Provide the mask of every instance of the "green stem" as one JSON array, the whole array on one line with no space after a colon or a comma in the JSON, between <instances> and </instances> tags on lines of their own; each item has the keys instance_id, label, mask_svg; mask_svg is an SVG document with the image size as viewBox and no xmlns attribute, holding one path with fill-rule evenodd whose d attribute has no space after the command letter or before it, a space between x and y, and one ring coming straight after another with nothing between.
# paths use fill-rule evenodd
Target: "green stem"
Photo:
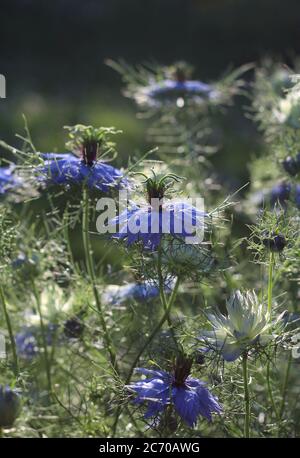
<instances>
[{"instance_id":1,"label":"green stem","mask_svg":"<svg viewBox=\"0 0 300 458\"><path fill-rule=\"evenodd\" d=\"M48 348L46 335L46 331L44 322L41 308L40 295L38 291L37 290L34 280L32 280L32 286L33 292L37 306L37 308L39 316L43 347L44 353L44 357L46 369L46 374L49 394L52 395L53 391L52 390L52 386L51 373L49 356L48 352Z\"/></svg>"},{"instance_id":2,"label":"green stem","mask_svg":"<svg viewBox=\"0 0 300 458\"><path fill-rule=\"evenodd\" d=\"M286 369L285 376L281 392L282 397L279 409L279 412L277 417L278 423L277 437L280 437L282 419L284 412L286 398L288 382L289 378L292 361L292 352L290 352L288 361Z\"/></svg>"},{"instance_id":3,"label":"green stem","mask_svg":"<svg viewBox=\"0 0 300 458\"><path fill-rule=\"evenodd\" d=\"M95 271L92 251L90 243L89 230L89 219L90 215L89 210L89 198L88 191L86 187L84 187L83 192L83 207L82 230L83 244L84 248L86 263L87 272L91 282L96 305L100 319L107 351L108 351L110 357L110 361L112 366L118 374L118 367L116 359L116 353L113 347L112 341L109 333L107 327L103 311L99 294L96 283L96 276Z\"/></svg>"},{"instance_id":4,"label":"green stem","mask_svg":"<svg viewBox=\"0 0 300 458\"><path fill-rule=\"evenodd\" d=\"M70 219L69 208L67 205L64 215L64 236L67 246L68 253L70 262L73 268L74 268L74 272L78 273L78 269L74 259L72 247L70 237Z\"/></svg>"},{"instance_id":5,"label":"green stem","mask_svg":"<svg viewBox=\"0 0 300 458\"><path fill-rule=\"evenodd\" d=\"M144 343L140 349L133 362L129 370L125 383L126 386L130 383L134 370L138 363L140 358L146 349L152 342L154 338L159 331L167 320L171 309L176 297L180 281L178 276L176 280L175 285L168 303L167 302L166 308L162 317ZM112 437L114 437L116 432L118 421L122 410L122 406L119 406L116 413L115 421L114 421Z\"/></svg>"},{"instance_id":6,"label":"green stem","mask_svg":"<svg viewBox=\"0 0 300 458\"><path fill-rule=\"evenodd\" d=\"M246 351L243 355L242 363L243 371L244 393L245 410L244 431L244 437L246 438L250 438L250 398L249 394L248 375L248 356Z\"/></svg>"},{"instance_id":7,"label":"green stem","mask_svg":"<svg viewBox=\"0 0 300 458\"><path fill-rule=\"evenodd\" d=\"M270 363L271 364L270 359L267 364L267 380L268 392L272 407L275 414L276 418L279 418L273 395L271 384Z\"/></svg>"},{"instance_id":8,"label":"green stem","mask_svg":"<svg viewBox=\"0 0 300 458\"><path fill-rule=\"evenodd\" d=\"M126 380L125 384L128 384L130 381L134 370L140 358L146 349L152 342L154 338L159 331L167 320L171 309L176 297L179 285L179 278L177 278L172 294L161 319L157 324L145 342L136 356L134 361L132 364Z\"/></svg>"},{"instance_id":9,"label":"green stem","mask_svg":"<svg viewBox=\"0 0 300 458\"><path fill-rule=\"evenodd\" d=\"M19 366L17 353L16 349L16 345L15 341L9 313L7 309L3 288L4 287L0 286L0 298L2 306L4 313L6 323L9 335L12 351L14 364L13 365L13 369L16 377L18 377L19 373Z\"/></svg>"},{"instance_id":10,"label":"green stem","mask_svg":"<svg viewBox=\"0 0 300 458\"><path fill-rule=\"evenodd\" d=\"M3 438L4 437L3 432L3 430L1 426L0 429L0 438Z\"/></svg>"},{"instance_id":11,"label":"green stem","mask_svg":"<svg viewBox=\"0 0 300 458\"><path fill-rule=\"evenodd\" d=\"M279 411L279 418L281 421L284 412L287 389L289 378L292 361L292 352L290 351L289 357L286 370L284 381L282 388L282 398Z\"/></svg>"},{"instance_id":12,"label":"green stem","mask_svg":"<svg viewBox=\"0 0 300 458\"><path fill-rule=\"evenodd\" d=\"M271 313L272 307L272 303L273 285L273 276L274 258L274 253L272 252L270 252L269 264L268 283L268 312Z\"/></svg>"},{"instance_id":13,"label":"green stem","mask_svg":"<svg viewBox=\"0 0 300 458\"><path fill-rule=\"evenodd\" d=\"M164 283L162 271L162 263L161 250L161 246L159 246L158 251L157 266L159 285L159 290L160 296L164 311L166 312L168 308L168 305L164 289ZM177 345L176 340L174 335L173 326L169 312L167 312L167 316L166 318L168 322L169 327L172 334L173 339L177 347Z\"/></svg>"}]
</instances>

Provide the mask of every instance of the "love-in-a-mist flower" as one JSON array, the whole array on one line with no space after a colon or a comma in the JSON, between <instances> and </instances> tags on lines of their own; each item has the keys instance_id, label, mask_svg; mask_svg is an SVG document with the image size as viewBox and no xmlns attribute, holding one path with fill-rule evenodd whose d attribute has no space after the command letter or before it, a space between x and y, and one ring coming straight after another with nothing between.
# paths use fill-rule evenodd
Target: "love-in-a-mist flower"
<instances>
[{"instance_id":1,"label":"love-in-a-mist flower","mask_svg":"<svg viewBox=\"0 0 300 458\"><path fill-rule=\"evenodd\" d=\"M273 114L275 122L279 124L283 124L287 127L294 129L300 129L300 95L299 86L297 85L289 92L283 97L279 101L277 105L273 110Z\"/></svg>"},{"instance_id":2,"label":"love-in-a-mist flower","mask_svg":"<svg viewBox=\"0 0 300 458\"><path fill-rule=\"evenodd\" d=\"M17 333L15 337L16 348L17 350L18 356L24 359L30 360L36 357L39 351L38 343L35 334L31 328L25 328Z\"/></svg>"},{"instance_id":3,"label":"love-in-a-mist flower","mask_svg":"<svg viewBox=\"0 0 300 458\"><path fill-rule=\"evenodd\" d=\"M270 196L271 204L272 206L279 205L283 207L285 207L287 202L289 199L291 191L291 185L288 183L283 182L274 186L271 190L271 198Z\"/></svg>"},{"instance_id":4,"label":"love-in-a-mist flower","mask_svg":"<svg viewBox=\"0 0 300 458\"><path fill-rule=\"evenodd\" d=\"M38 336L41 341L40 327L36 326L28 326L19 331L15 337L16 348L19 357L23 359L30 360L34 359L39 353L40 349L38 341ZM46 343L50 346L57 342L56 336L58 329L58 325L51 323L47 323L45 327L45 335Z\"/></svg>"},{"instance_id":5,"label":"love-in-a-mist flower","mask_svg":"<svg viewBox=\"0 0 300 458\"><path fill-rule=\"evenodd\" d=\"M14 171L14 167L10 166L11 167L0 167L0 195L3 195L11 190L18 188L21 184L21 182L20 178L16 176Z\"/></svg>"},{"instance_id":6,"label":"love-in-a-mist flower","mask_svg":"<svg viewBox=\"0 0 300 458\"><path fill-rule=\"evenodd\" d=\"M171 186L172 180L178 181L176 175L168 174L158 178L152 170L154 176L150 178L144 175L146 179L147 202L139 205L131 202L130 208L126 209L118 216L109 222L109 226L116 229L113 237L122 240L126 240L129 246L136 242L140 242L144 248L154 252L157 249L162 239L165 235L184 238L191 237L197 233L203 235L206 214L187 201L181 200L167 200L165 197L166 190Z\"/></svg>"},{"instance_id":7,"label":"love-in-a-mist flower","mask_svg":"<svg viewBox=\"0 0 300 458\"><path fill-rule=\"evenodd\" d=\"M143 301L147 301L158 296L159 294L159 286L155 281L151 280L147 280L137 283L133 282L123 285L108 285L103 292L102 297L103 302L109 305L120 305L130 300ZM170 293L175 279L171 278L165 281L164 289L166 293Z\"/></svg>"},{"instance_id":8,"label":"love-in-a-mist flower","mask_svg":"<svg viewBox=\"0 0 300 458\"><path fill-rule=\"evenodd\" d=\"M210 421L212 420L212 413L221 413L222 409L217 400L206 387L204 382L190 376L192 361L188 358L182 357L178 357L175 363L172 373L161 370L151 370L143 368L136 369L136 371L149 377L132 383L127 387L137 395L133 402L136 404L147 404L147 410L145 414L145 418L158 417L165 409L168 405L172 405L177 413L182 419L186 423L191 427L195 426L200 415Z\"/></svg>"},{"instance_id":9,"label":"love-in-a-mist flower","mask_svg":"<svg viewBox=\"0 0 300 458\"><path fill-rule=\"evenodd\" d=\"M226 361L234 361L241 356L243 352L252 348L257 344L263 346L267 344L278 335L282 326L282 314L274 321L272 321L270 312L265 304L259 300L255 293L251 291L247 291L243 293L237 290L230 298L227 302L227 316L218 311L213 314L208 314L208 319L214 330L208 331L204 331L200 337L200 340L206 342L208 348L216 351L221 354Z\"/></svg>"},{"instance_id":10,"label":"love-in-a-mist flower","mask_svg":"<svg viewBox=\"0 0 300 458\"><path fill-rule=\"evenodd\" d=\"M15 421L19 414L20 410L20 397L16 390L11 389L9 386L4 387L0 385L0 428L8 428L12 427Z\"/></svg>"},{"instance_id":11,"label":"love-in-a-mist flower","mask_svg":"<svg viewBox=\"0 0 300 458\"><path fill-rule=\"evenodd\" d=\"M94 128L90 126L77 125L69 128L71 140L66 144L75 153L45 153L40 155L44 163L36 168L36 173L40 182L48 185L52 184L59 185L81 185L85 184L88 188L97 190L105 193L114 188L117 189L128 183L120 170L106 163L106 156L113 150L114 144L108 140L109 135L117 133L113 128Z\"/></svg>"},{"instance_id":12,"label":"love-in-a-mist flower","mask_svg":"<svg viewBox=\"0 0 300 458\"><path fill-rule=\"evenodd\" d=\"M138 104L152 106L159 106L163 104L175 104L180 108L184 106L184 101L187 99L191 100L195 103L200 103L211 98L216 97L217 91L210 85L200 81L189 79L189 71L182 65L176 65L167 77L159 81L151 83L147 86L138 89L135 94L135 98Z\"/></svg>"}]
</instances>

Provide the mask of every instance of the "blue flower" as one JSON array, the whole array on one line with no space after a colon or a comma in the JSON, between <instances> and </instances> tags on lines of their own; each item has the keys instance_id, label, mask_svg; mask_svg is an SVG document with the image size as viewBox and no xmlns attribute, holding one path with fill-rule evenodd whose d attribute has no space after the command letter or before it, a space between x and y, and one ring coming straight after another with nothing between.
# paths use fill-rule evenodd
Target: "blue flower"
<instances>
[{"instance_id":1,"label":"blue flower","mask_svg":"<svg viewBox=\"0 0 300 458\"><path fill-rule=\"evenodd\" d=\"M264 231L264 237L262 240L263 245L271 251L274 252L282 252L285 247L286 247L287 243L286 239L285 239L284 235L276 233L268 233L268 231Z\"/></svg>"},{"instance_id":2,"label":"blue flower","mask_svg":"<svg viewBox=\"0 0 300 458\"><path fill-rule=\"evenodd\" d=\"M166 79L142 88L135 94L136 101L140 104L155 105L160 105L163 101L171 103L181 98L189 98L196 102L200 103L213 97L218 93L209 85L200 81L192 80L187 80L181 81L170 79Z\"/></svg>"},{"instance_id":3,"label":"blue flower","mask_svg":"<svg viewBox=\"0 0 300 458\"><path fill-rule=\"evenodd\" d=\"M17 351L18 354L21 358L30 360L37 356L39 350L37 341L35 336L32 331L33 330L27 329L25 329L16 334L15 339Z\"/></svg>"},{"instance_id":4,"label":"blue flower","mask_svg":"<svg viewBox=\"0 0 300 458\"><path fill-rule=\"evenodd\" d=\"M295 202L298 209L300 209L300 185L296 185L295 190Z\"/></svg>"},{"instance_id":5,"label":"blue flower","mask_svg":"<svg viewBox=\"0 0 300 458\"><path fill-rule=\"evenodd\" d=\"M90 189L94 189L99 191L106 192L113 188L119 189L123 185L127 184L127 180L123 178L122 172L116 168L99 160L95 160L87 162L80 158L70 153L46 153L42 155L44 161L44 165L37 167L36 170L39 181L47 185L52 184L60 185L65 184L71 185L78 184L86 184Z\"/></svg>"},{"instance_id":6,"label":"blue flower","mask_svg":"<svg viewBox=\"0 0 300 458\"><path fill-rule=\"evenodd\" d=\"M149 86L148 91L149 96L154 98L161 95L174 95L178 96L188 94L207 96L212 90L211 86L205 83L198 81L191 80L183 81L179 81L167 79L163 81Z\"/></svg>"},{"instance_id":7,"label":"blue flower","mask_svg":"<svg viewBox=\"0 0 300 458\"><path fill-rule=\"evenodd\" d=\"M106 287L104 292L102 296L103 301L110 305L120 305L129 300L143 301L143 302L158 296L159 294L159 287L153 280L149 280L142 283L136 283L132 282L125 285L120 286L116 285L110 285ZM173 280L173 278L167 281L165 285L165 290L167 293L171 292Z\"/></svg>"},{"instance_id":8,"label":"blue flower","mask_svg":"<svg viewBox=\"0 0 300 458\"><path fill-rule=\"evenodd\" d=\"M0 170L0 195L4 195L6 192L16 188L20 186L21 182L20 178L17 177L14 173L14 168L12 167L1 167Z\"/></svg>"},{"instance_id":9,"label":"blue flower","mask_svg":"<svg viewBox=\"0 0 300 458\"><path fill-rule=\"evenodd\" d=\"M204 382L186 375L186 373L177 375L175 370L174 374L159 370L151 370L139 368L135 370L150 377L130 384L128 388L136 393L135 404L139 404L148 403L145 418L155 417L163 411L167 405L173 405L176 411L183 421L191 427L196 425L198 417L202 416L211 422L212 418L212 412L221 413L222 409L217 400L205 386Z\"/></svg>"},{"instance_id":10,"label":"blue flower","mask_svg":"<svg viewBox=\"0 0 300 458\"><path fill-rule=\"evenodd\" d=\"M20 398L18 393L14 390L7 386L5 388L0 385L0 428L11 428L19 413L20 409Z\"/></svg>"},{"instance_id":11,"label":"blue flower","mask_svg":"<svg viewBox=\"0 0 300 458\"><path fill-rule=\"evenodd\" d=\"M196 231L204 229L204 218L206 215L195 207L185 202L180 201L176 202L169 201L157 207L149 205L140 206L133 204L131 209L127 209L114 219L110 221L110 226L119 227L118 231L115 232L114 237L121 240L126 239L129 246L136 242L142 242L143 247L151 251L155 251L159 246L164 234L169 234L176 238L182 238L193 236Z\"/></svg>"},{"instance_id":12,"label":"blue flower","mask_svg":"<svg viewBox=\"0 0 300 458\"><path fill-rule=\"evenodd\" d=\"M274 206L278 204L284 207L286 206L286 201L290 198L291 188L290 184L286 183L283 182L276 185L272 188L271 193L271 205Z\"/></svg>"},{"instance_id":13,"label":"blue flower","mask_svg":"<svg viewBox=\"0 0 300 458\"><path fill-rule=\"evenodd\" d=\"M39 329L35 327L26 327L28 328L23 328L20 332L16 334L15 339L16 344L17 352L20 357L24 359L30 360L34 358L38 355L39 351L39 346L37 336L39 333ZM46 329L45 327L46 333L45 337L46 339L46 344L50 346L55 342L55 338L58 326L52 323L48 323Z\"/></svg>"}]
</instances>

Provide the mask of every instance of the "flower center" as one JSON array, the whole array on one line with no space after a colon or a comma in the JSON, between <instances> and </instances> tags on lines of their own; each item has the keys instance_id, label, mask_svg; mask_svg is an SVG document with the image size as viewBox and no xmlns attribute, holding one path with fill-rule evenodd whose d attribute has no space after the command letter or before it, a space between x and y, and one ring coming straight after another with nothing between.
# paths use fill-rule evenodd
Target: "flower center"
<instances>
[{"instance_id":1,"label":"flower center","mask_svg":"<svg viewBox=\"0 0 300 458\"><path fill-rule=\"evenodd\" d=\"M99 142L97 141L87 141L82 144L81 151L81 155L83 163L89 166L93 165L97 158L99 147Z\"/></svg>"},{"instance_id":2,"label":"flower center","mask_svg":"<svg viewBox=\"0 0 300 458\"><path fill-rule=\"evenodd\" d=\"M150 182L148 181L146 186L148 202L153 208L157 210L161 210L163 202L165 187L162 182L162 184L161 185L157 185L157 183Z\"/></svg>"},{"instance_id":3,"label":"flower center","mask_svg":"<svg viewBox=\"0 0 300 458\"><path fill-rule=\"evenodd\" d=\"M186 80L186 74L184 70L179 68L177 68L174 73L174 76L177 82L182 83L184 83Z\"/></svg>"},{"instance_id":4,"label":"flower center","mask_svg":"<svg viewBox=\"0 0 300 458\"><path fill-rule=\"evenodd\" d=\"M192 365L192 359L181 355L179 356L178 356L175 362L174 371L174 378L173 385L177 387L184 386L185 386L185 382L187 378L190 374Z\"/></svg>"}]
</instances>

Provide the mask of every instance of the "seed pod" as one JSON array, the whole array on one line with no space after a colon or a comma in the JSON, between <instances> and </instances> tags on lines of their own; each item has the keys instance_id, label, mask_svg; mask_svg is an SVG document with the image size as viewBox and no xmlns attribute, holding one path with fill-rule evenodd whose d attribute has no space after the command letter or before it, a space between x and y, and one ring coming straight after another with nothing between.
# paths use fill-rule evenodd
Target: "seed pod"
<instances>
[{"instance_id":1,"label":"seed pod","mask_svg":"<svg viewBox=\"0 0 300 458\"><path fill-rule=\"evenodd\" d=\"M18 394L13 390L7 386L5 388L0 385L0 428L7 428L12 427L14 422L19 414L20 408L20 399Z\"/></svg>"},{"instance_id":2,"label":"seed pod","mask_svg":"<svg viewBox=\"0 0 300 458\"><path fill-rule=\"evenodd\" d=\"M300 168L300 164L297 163L297 160L290 156L289 156L284 160L282 161L282 165L285 171L291 176L296 176L299 172Z\"/></svg>"},{"instance_id":3,"label":"seed pod","mask_svg":"<svg viewBox=\"0 0 300 458\"><path fill-rule=\"evenodd\" d=\"M285 237L281 234L276 234L272 233L267 237L265 237L262 241L265 247L269 249L270 251L275 252L282 252L286 245L286 241Z\"/></svg>"},{"instance_id":4,"label":"seed pod","mask_svg":"<svg viewBox=\"0 0 300 458\"><path fill-rule=\"evenodd\" d=\"M80 338L82 334L84 329L84 325L82 321L77 317L73 317L65 321L64 326L64 333L66 337L71 338Z\"/></svg>"}]
</instances>

